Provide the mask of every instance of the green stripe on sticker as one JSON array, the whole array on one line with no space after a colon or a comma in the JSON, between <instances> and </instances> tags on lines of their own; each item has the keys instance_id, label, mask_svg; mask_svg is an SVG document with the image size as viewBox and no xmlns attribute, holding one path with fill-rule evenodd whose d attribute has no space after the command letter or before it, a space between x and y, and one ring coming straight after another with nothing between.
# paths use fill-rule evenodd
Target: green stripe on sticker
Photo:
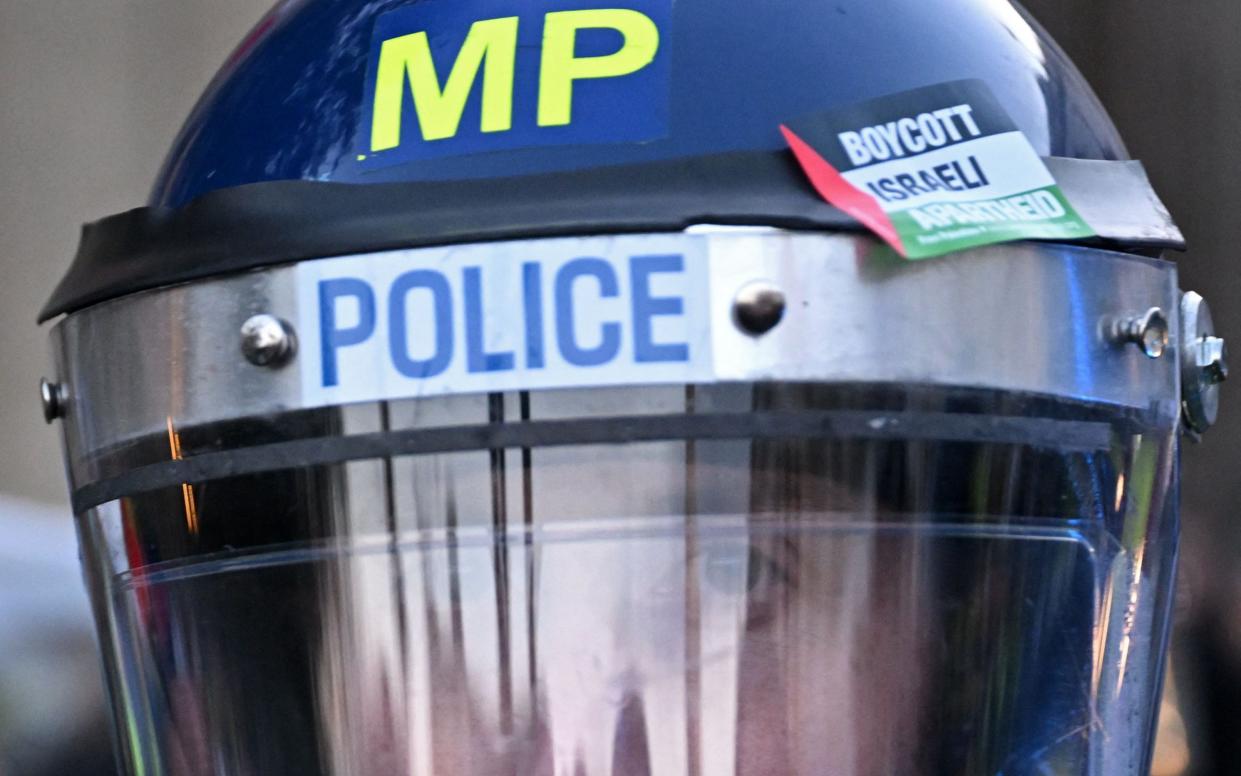
<instances>
[{"instance_id":1,"label":"green stripe on sticker","mask_svg":"<svg viewBox=\"0 0 1241 776\"><path fill-rule=\"evenodd\" d=\"M1057 185L1006 197L962 203L941 203L888 213L904 247L906 259L924 259L983 245L1027 239L1068 240L1092 237L1096 234L1074 209Z\"/></svg>"}]
</instances>

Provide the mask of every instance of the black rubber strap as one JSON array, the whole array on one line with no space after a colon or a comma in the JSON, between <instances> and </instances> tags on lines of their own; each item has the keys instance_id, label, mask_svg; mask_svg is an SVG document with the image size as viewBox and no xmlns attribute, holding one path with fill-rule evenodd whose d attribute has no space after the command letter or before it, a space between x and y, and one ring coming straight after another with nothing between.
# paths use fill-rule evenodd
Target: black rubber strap
<instances>
[{"instance_id":1,"label":"black rubber strap","mask_svg":"<svg viewBox=\"0 0 1241 776\"><path fill-rule=\"evenodd\" d=\"M209 192L180 209L140 208L87 225L71 268L39 315L41 321L129 293L246 270L311 259L405 248L510 239L579 235L679 231L696 224L754 225L784 228L866 232L860 223L818 197L791 155L784 151L750 151L501 179L365 184L289 181L259 183ZM1059 176L1085 181L1104 181L1103 190L1074 200L1080 209L1095 202L1087 217L1103 237L1090 244L1157 249L1181 246L1181 238L1138 167L1119 163L1048 160Z\"/></svg>"},{"instance_id":2,"label":"black rubber strap","mask_svg":"<svg viewBox=\"0 0 1241 776\"><path fill-rule=\"evenodd\" d=\"M463 451L665 441L782 438L925 440L952 442L1016 444L1065 452L1093 452L1109 448L1112 428L1106 423L939 413L882 413L851 411L779 412L624 417L527 422L414 429L347 436L319 437L211 453L139 467L111 478L84 485L72 494L75 513L124 497L171 487L248 474L339 463L355 460Z\"/></svg>"},{"instance_id":3,"label":"black rubber strap","mask_svg":"<svg viewBox=\"0 0 1241 776\"><path fill-rule=\"evenodd\" d=\"M304 181L265 182L210 192L177 210L143 207L86 226L73 265L40 314L40 321L118 296L150 288L300 260L412 247L517 238L631 232L678 231L698 223L747 224L862 231L861 224L817 197L789 154L772 151L737 153L510 178L357 185Z\"/></svg>"}]
</instances>

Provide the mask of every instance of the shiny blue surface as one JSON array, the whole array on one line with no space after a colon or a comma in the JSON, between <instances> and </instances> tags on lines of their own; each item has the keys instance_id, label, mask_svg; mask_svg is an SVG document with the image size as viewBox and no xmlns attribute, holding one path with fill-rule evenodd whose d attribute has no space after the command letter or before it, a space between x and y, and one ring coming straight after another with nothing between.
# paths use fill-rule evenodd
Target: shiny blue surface
<instances>
[{"instance_id":1,"label":"shiny blue surface","mask_svg":"<svg viewBox=\"0 0 1241 776\"><path fill-rule=\"evenodd\" d=\"M272 11L223 67L179 135L152 192L151 204L178 206L207 191L254 182L297 179L361 183L506 176L663 159L734 150L782 148L778 124L801 115L927 85L966 78L983 78L1041 154L1092 159L1128 158L1116 130L1078 72L1054 43L1007 0L776 0L760 4L735 0L674 0L672 28L663 40L672 57L668 136L654 142L569 145L521 149L417 161L374 170L359 164L357 141L363 117L365 82L375 20L394 8L424 4L407 0L286 0ZM504 16L515 2L462 0L456 6L476 5L478 19ZM600 7L621 7L625 4L600 0ZM428 16L445 4L428 2Z\"/></svg>"},{"instance_id":2,"label":"shiny blue surface","mask_svg":"<svg viewBox=\"0 0 1241 776\"><path fill-rule=\"evenodd\" d=\"M511 92L512 106L508 112L509 128L501 131L483 131L480 126L481 91L476 84L454 136L430 142L423 141L408 82L403 85L402 138L397 147L375 152L369 148L372 125L365 110L360 118L355 160L362 163L359 174L400 163L532 147L640 143L666 138L668 131L669 85L672 45L659 45L651 62L624 76L576 81L570 89L570 122L561 126L540 126L536 110L544 82L542 59L546 15L550 7L571 12L599 10L601 0L558 0L554 7L545 0L508 0L496 8L452 0L421 0L382 15L375 21L363 105L374 105L377 66L383 42L429 28L435 32L429 39L438 78L442 83L454 66L472 25L483 14L487 16L509 14L517 22L516 55L512 60L514 75ZM615 29L585 29L576 34L573 49L576 58L606 57L625 47L627 40ZM665 32L672 28L672 0L625 0L625 7L648 19L656 30Z\"/></svg>"}]
</instances>

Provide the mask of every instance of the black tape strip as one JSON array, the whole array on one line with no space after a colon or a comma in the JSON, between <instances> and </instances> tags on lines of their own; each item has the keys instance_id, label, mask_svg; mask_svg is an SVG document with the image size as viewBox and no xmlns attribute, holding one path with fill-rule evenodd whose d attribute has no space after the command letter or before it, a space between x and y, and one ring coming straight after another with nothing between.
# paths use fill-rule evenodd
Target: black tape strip
<instances>
[{"instance_id":1,"label":"black tape strip","mask_svg":"<svg viewBox=\"0 0 1241 776\"><path fill-rule=\"evenodd\" d=\"M39 315L39 322L130 293L252 269L312 259L406 248L526 238L645 232L676 232L697 224L752 225L796 229L867 232L862 224L817 196L791 154L785 151L749 151L502 179L365 184L294 181L264 182L209 192L180 209L140 208L85 226L75 261ZM1082 203L1070 188L1065 191L1102 237L1082 244L1136 248L1183 247L1183 241L1161 205L1153 212L1146 200L1158 201L1143 175L1112 174L1113 188L1097 194L1101 204ZM1115 212L1128 214L1119 231L1109 231ZM1057 160L1052 172L1072 166L1080 160Z\"/></svg>"},{"instance_id":2,"label":"black tape strip","mask_svg":"<svg viewBox=\"0 0 1241 776\"><path fill-rule=\"evenodd\" d=\"M181 485L256 473L388 457L510 448L527 448L681 440L713 440L763 438L846 438L1018 444L1066 452L1093 452L1109 448L1112 428L1106 423L939 413L881 413L850 411L823 412L771 412L601 418L445 427L306 439L213 453L148 465L79 488L71 499L76 513L119 498Z\"/></svg>"},{"instance_id":3,"label":"black tape strip","mask_svg":"<svg viewBox=\"0 0 1241 776\"><path fill-rule=\"evenodd\" d=\"M791 155L781 151L754 151L500 179L357 184L298 181L263 182L210 192L179 209L140 208L87 225L71 268L40 314L40 321L119 296L151 288L301 260L397 249L507 239L635 232L680 231L694 224L709 223L865 231L854 219L823 201L809 187Z\"/></svg>"}]
</instances>

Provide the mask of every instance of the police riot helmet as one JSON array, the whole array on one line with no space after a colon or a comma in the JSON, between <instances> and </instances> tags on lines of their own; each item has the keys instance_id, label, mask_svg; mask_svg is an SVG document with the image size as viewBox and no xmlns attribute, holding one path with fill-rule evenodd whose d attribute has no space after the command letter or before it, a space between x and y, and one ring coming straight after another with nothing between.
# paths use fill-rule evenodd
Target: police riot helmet
<instances>
[{"instance_id":1,"label":"police riot helmet","mask_svg":"<svg viewBox=\"0 0 1241 776\"><path fill-rule=\"evenodd\" d=\"M52 328L55 374L42 386L48 419L58 418L123 768L133 774L1138 774L1147 769L1167 636L1178 527L1178 446L1213 423L1226 359L1202 297L1181 291L1166 250L1183 247L1180 233L1082 77L1037 24L1009 0L785 0L762 6L730 0L284 0L226 61L178 136L145 206L87 225L74 263L42 313Z\"/></svg>"}]
</instances>

